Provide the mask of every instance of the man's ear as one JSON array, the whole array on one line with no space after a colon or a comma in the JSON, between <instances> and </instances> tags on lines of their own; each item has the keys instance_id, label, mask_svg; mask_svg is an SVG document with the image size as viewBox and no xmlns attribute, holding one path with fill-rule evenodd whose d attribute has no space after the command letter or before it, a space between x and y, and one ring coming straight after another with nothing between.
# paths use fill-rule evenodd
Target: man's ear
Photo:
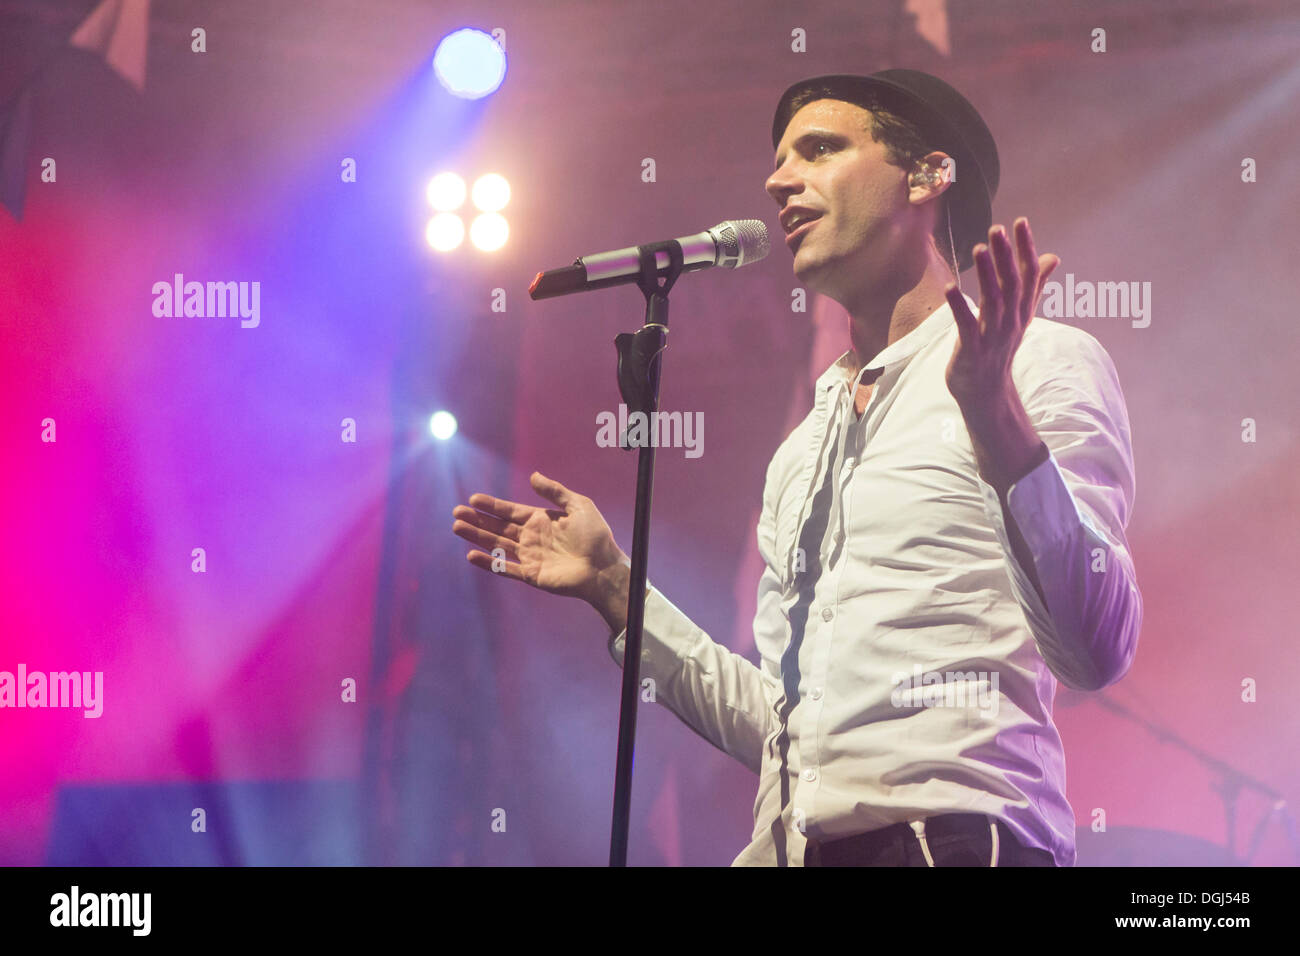
<instances>
[{"instance_id":1,"label":"man's ear","mask_svg":"<svg viewBox=\"0 0 1300 956\"><path fill-rule=\"evenodd\" d=\"M956 181L957 172L955 159L945 152L936 150L923 157L921 162L929 167L939 176L944 188Z\"/></svg>"},{"instance_id":2,"label":"man's ear","mask_svg":"<svg viewBox=\"0 0 1300 956\"><path fill-rule=\"evenodd\" d=\"M947 154L940 151L933 151L917 161L908 177L909 201L924 202L943 193L955 180L955 161Z\"/></svg>"}]
</instances>

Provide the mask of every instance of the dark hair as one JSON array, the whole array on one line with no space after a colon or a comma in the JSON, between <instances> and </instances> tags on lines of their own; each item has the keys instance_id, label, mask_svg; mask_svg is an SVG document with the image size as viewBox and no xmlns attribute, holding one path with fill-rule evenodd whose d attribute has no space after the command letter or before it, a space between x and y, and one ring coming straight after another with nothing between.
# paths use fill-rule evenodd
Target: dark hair
<instances>
[{"instance_id":1,"label":"dark hair","mask_svg":"<svg viewBox=\"0 0 1300 956\"><path fill-rule=\"evenodd\" d=\"M888 163L909 171L931 152L935 151L918 125L884 106L878 97L868 94L853 100L843 100L843 94L832 91L829 87L819 86L800 91L791 98L788 114L791 118L805 105L819 99L833 99L851 103L869 111L871 121L863 126L874 141L885 146ZM951 269L955 253L949 241L949 228L946 214L948 198L946 193L939 197L938 213L932 235L939 250L950 249L945 261Z\"/></svg>"}]
</instances>

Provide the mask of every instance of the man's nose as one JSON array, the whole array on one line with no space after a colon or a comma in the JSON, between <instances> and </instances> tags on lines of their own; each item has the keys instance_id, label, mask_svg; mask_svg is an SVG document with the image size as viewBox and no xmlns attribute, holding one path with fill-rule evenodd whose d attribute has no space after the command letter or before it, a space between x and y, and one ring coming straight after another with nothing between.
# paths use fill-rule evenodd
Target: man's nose
<instances>
[{"instance_id":1,"label":"man's nose","mask_svg":"<svg viewBox=\"0 0 1300 956\"><path fill-rule=\"evenodd\" d=\"M803 187L802 181L786 167L781 167L774 172L765 183L765 189L778 205L784 207L789 196L802 191Z\"/></svg>"}]
</instances>

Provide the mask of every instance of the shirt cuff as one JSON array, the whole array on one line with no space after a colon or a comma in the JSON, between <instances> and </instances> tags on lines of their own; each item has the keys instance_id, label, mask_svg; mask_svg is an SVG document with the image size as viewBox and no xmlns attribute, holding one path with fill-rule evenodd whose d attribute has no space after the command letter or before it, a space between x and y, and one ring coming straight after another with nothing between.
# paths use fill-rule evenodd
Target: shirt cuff
<instances>
[{"instance_id":1,"label":"shirt cuff","mask_svg":"<svg viewBox=\"0 0 1300 956\"><path fill-rule=\"evenodd\" d=\"M684 657L688 655L701 634L696 625L652 585L648 584L642 631L641 673L661 679L675 672ZM626 634L626 629L611 635L608 642L608 650L615 663L622 667L624 662Z\"/></svg>"},{"instance_id":2,"label":"shirt cuff","mask_svg":"<svg viewBox=\"0 0 1300 956\"><path fill-rule=\"evenodd\" d=\"M1007 494L1007 505L1036 563L1052 551L1063 540L1084 529L1101 538L1079 509L1054 456L1049 452L1048 457L1037 467L1010 487Z\"/></svg>"},{"instance_id":3,"label":"shirt cuff","mask_svg":"<svg viewBox=\"0 0 1300 956\"><path fill-rule=\"evenodd\" d=\"M1006 496L1006 512L998 492L982 478L977 479L988 513L1007 556L1015 589L1030 618L1050 627L1051 617L1028 573L1018 560L1007 528L1007 513L1014 519L1034 563L1033 571L1041 575L1052 567L1051 560L1060 555L1062 542L1087 524L1080 513L1055 459L1049 450L1047 457L1008 489Z\"/></svg>"}]
</instances>

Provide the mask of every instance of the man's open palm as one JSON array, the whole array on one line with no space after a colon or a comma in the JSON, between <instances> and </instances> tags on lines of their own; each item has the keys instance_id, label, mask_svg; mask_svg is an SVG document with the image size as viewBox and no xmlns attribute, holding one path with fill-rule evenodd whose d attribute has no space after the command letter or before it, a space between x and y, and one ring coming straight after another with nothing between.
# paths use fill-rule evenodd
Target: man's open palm
<instances>
[{"instance_id":1,"label":"man's open palm","mask_svg":"<svg viewBox=\"0 0 1300 956\"><path fill-rule=\"evenodd\" d=\"M470 551L466 557L474 566L523 581L543 591L590 600L595 595L600 573L626 560L603 517L590 498L574 492L535 471L529 479L534 490L558 508L540 508L481 494L470 495L469 506L459 505L453 511L453 532L483 550Z\"/></svg>"}]
</instances>

